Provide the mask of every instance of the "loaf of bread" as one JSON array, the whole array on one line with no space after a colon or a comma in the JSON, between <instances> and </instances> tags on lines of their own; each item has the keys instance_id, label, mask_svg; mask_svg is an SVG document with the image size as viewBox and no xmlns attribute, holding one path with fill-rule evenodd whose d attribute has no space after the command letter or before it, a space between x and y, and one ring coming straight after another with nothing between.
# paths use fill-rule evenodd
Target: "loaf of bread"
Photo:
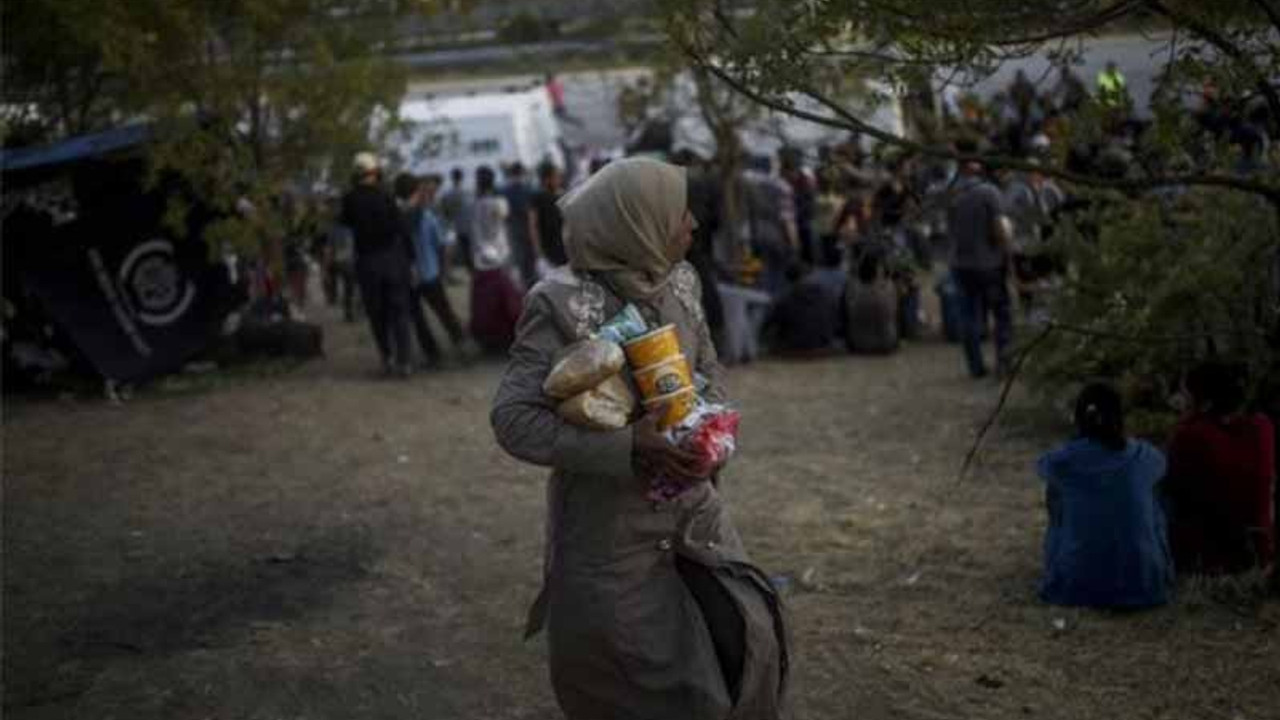
<instances>
[{"instance_id":1,"label":"loaf of bread","mask_svg":"<svg viewBox=\"0 0 1280 720\"><path fill-rule=\"evenodd\" d=\"M635 398L627 383L621 374L615 374L591 389L578 394L558 405L558 414L567 421L577 426L600 430L614 430L626 427L635 406Z\"/></svg>"},{"instance_id":2,"label":"loaf of bread","mask_svg":"<svg viewBox=\"0 0 1280 720\"><path fill-rule=\"evenodd\" d=\"M573 397L594 388L621 370L627 361L623 352L618 344L598 339L588 339L571 346L561 360L557 362L544 382L543 390L549 397L562 400Z\"/></svg>"}]
</instances>

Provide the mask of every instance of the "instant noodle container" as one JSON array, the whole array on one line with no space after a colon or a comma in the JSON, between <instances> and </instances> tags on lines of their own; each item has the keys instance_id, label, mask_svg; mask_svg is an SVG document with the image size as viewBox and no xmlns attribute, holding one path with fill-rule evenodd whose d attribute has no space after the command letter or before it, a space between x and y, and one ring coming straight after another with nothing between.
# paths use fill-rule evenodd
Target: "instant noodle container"
<instances>
[{"instance_id":1,"label":"instant noodle container","mask_svg":"<svg viewBox=\"0 0 1280 720\"><path fill-rule=\"evenodd\" d=\"M645 411L655 411L664 405L668 405L663 415L658 421L658 428L663 431L678 424L688 416L696 404L696 392L690 387L670 394L658 396L644 401Z\"/></svg>"},{"instance_id":2,"label":"instant noodle container","mask_svg":"<svg viewBox=\"0 0 1280 720\"><path fill-rule=\"evenodd\" d=\"M649 399L672 394L684 389L693 387L691 370L685 355L681 354L657 364L632 372L643 399Z\"/></svg>"},{"instance_id":3,"label":"instant noodle container","mask_svg":"<svg viewBox=\"0 0 1280 720\"><path fill-rule=\"evenodd\" d=\"M642 370L679 356L681 352L676 327L671 323L623 343L623 347L631 367L636 370Z\"/></svg>"}]
</instances>

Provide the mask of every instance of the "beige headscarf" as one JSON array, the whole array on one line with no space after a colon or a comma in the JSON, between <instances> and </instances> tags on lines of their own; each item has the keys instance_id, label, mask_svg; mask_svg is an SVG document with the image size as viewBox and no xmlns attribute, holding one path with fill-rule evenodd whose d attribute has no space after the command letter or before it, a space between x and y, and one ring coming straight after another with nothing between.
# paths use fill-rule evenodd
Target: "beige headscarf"
<instances>
[{"instance_id":1,"label":"beige headscarf","mask_svg":"<svg viewBox=\"0 0 1280 720\"><path fill-rule=\"evenodd\" d=\"M648 158L629 158L608 163L589 179L566 194L558 203L564 218L565 235L564 242L571 267L576 271L589 271L599 276L627 301L649 301L665 286L676 263L680 260L678 234L687 204L685 172L683 168Z\"/></svg>"}]
</instances>

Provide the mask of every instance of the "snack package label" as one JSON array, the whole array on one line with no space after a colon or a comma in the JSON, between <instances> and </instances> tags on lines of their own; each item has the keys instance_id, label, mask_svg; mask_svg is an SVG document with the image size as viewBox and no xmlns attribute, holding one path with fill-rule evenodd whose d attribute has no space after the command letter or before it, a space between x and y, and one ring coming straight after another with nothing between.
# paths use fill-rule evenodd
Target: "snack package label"
<instances>
[{"instance_id":1,"label":"snack package label","mask_svg":"<svg viewBox=\"0 0 1280 720\"><path fill-rule=\"evenodd\" d=\"M683 377L677 372L671 372L658 377L655 382L655 386L659 395L664 395L676 392L682 388L683 384Z\"/></svg>"}]
</instances>

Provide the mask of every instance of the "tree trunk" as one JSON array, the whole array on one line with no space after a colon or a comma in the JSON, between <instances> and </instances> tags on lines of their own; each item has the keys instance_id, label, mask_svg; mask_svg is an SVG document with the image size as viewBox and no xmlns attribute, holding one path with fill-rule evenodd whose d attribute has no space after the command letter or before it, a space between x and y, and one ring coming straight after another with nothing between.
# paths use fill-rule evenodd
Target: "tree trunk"
<instances>
[{"instance_id":1,"label":"tree trunk","mask_svg":"<svg viewBox=\"0 0 1280 720\"><path fill-rule=\"evenodd\" d=\"M721 189L721 236L722 257L735 273L739 271L746 259L746 249L739 231L744 215L740 190L739 176L741 171L741 147L736 129L721 127L716 132L716 154L715 163L720 173Z\"/></svg>"}]
</instances>

